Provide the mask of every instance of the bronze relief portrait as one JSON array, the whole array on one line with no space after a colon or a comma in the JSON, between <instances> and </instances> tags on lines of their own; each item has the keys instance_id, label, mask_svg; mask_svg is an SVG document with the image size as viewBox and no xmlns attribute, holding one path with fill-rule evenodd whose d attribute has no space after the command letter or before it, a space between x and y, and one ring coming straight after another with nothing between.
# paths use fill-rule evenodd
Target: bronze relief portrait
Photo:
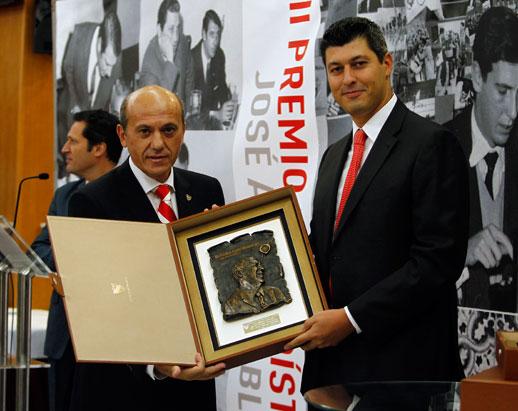
<instances>
[{"instance_id":1,"label":"bronze relief portrait","mask_svg":"<svg viewBox=\"0 0 518 411\"><path fill-rule=\"evenodd\" d=\"M291 303L292 299L285 280L283 268L278 257L275 239L272 231L264 230L242 235L214 246L208 250L222 312L224 320L230 321L257 314L282 305Z\"/></svg>"}]
</instances>

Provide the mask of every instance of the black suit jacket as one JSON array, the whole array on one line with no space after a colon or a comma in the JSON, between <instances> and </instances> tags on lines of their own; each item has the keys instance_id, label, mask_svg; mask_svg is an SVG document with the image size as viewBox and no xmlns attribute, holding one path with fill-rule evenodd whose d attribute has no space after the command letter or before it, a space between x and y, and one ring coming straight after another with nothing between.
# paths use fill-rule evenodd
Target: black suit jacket
<instances>
[{"instance_id":1,"label":"black suit jacket","mask_svg":"<svg viewBox=\"0 0 518 411\"><path fill-rule=\"evenodd\" d=\"M191 50L194 73L194 88L202 91L202 111L207 112L211 110L218 110L222 104L231 99L231 94L226 82L225 63L225 56L222 49L218 48L215 55L210 62L207 79L205 79L201 53L203 52L202 47L202 40Z\"/></svg>"},{"instance_id":2,"label":"black suit jacket","mask_svg":"<svg viewBox=\"0 0 518 411\"><path fill-rule=\"evenodd\" d=\"M137 366L129 367L124 365L94 364L80 364L78 368L77 382L72 395L72 409L77 410L107 409L144 410L169 410L173 404L181 409L215 409L215 392L214 381L204 381L186 382L169 378L161 381L152 381L145 373L145 367ZM84 187L73 195L70 201L69 216L118 220L149 222L160 222L150 202L130 168L128 160L119 167ZM174 168L174 181L179 218L184 217L200 212L214 204L223 205L224 201L221 185L217 180L211 177L185 170ZM98 342L102 345L102 335Z\"/></svg>"},{"instance_id":3,"label":"black suit jacket","mask_svg":"<svg viewBox=\"0 0 518 411\"><path fill-rule=\"evenodd\" d=\"M350 134L328 148L321 161L315 192L310 237L318 268L324 287L332 277L333 295L328 294L330 306L336 308L347 306L362 332L348 337L336 347L307 352L302 391L318 386L354 381L399 380L458 380L462 375L457 342L457 314L455 282L461 273L466 253L468 226L467 165L459 144L451 133L410 111L398 100L361 169L344 210L341 222L334 236L333 231L338 185L351 143Z\"/></svg>"},{"instance_id":4,"label":"black suit jacket","mask_svg":"<svg viewBox=\"0 0 518 411\"><path fill-rule=\"evenodd\" d=\"M518 206L518 126L516 123L511 132L505 148L504 210L503 231L512 243L514 251L518 248L518 216L516 211ZM514 304L508 307L503 307L498 304L503 301L491 301L489 294L489 281L488 270L478 263L473 266L469 267L470 277L468 281L462 285L463 295L460 305L485 309L516 311L516 288L511 292L514 296ZM467 161L469 161L472 149L472 142L471 119L472 107L468 106L461 113L452 120L445 124L456 136L460 143ZM469 167L469 181L470 203L469 236L473 236L483 229L481 206L476 167ZM512 261L512 271L516 273L516 263ZM515 280L514 287L516 287L516 274L514 276ZM499 271L503 267L497 267Z\"/></svg>"}]
</instances>

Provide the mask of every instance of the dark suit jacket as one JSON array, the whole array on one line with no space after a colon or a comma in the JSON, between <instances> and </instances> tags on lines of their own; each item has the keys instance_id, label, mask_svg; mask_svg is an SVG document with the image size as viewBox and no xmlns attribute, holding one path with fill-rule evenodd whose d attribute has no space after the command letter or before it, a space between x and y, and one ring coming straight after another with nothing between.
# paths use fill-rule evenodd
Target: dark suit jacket
<instances>
[{"instance_id":1,"label":"dark suit jacket","mask_svg":"<svg viewBox=\"0 0 518 411\"><path fill-rule=\"evenodd\" d=\"M207 112L211 110L218 110L222 104L231 99L231 94L226 82L225 63L225 56L222 49L218 48L215 55L210 62L207 81L205 79L201 53L203 52L202 40L191 50L194 73L194 88L202 91L202 111Z\"/></svg>"},{"instance_id":2,"label":"dark suit jacket","mask_svg":"<svg viewBox=\"0 0 518 411\"><path fill-rule=\"evenodd\" d=\"M110 106L112 89L116 79L121 76L121 63L119 58L112 70L110 78L101 77L95 99L92 103L88 91L88 72L90 49L95 30L99 25L95 23L87 22L76 25L68 40L64 53L62 65L62 78L57 91L58 99L57 105L58 113L58 150L65 144L68 131L73 121L72 107L78 106L80 110L97 109L103 109L109 112ZM60 169L60 175L64 174L64 164Z\"/></svg>"},{"instance_id":3,"label":"dark suit jacket","mask_svg":"<svg viewBox=\"0 0 518 411\"><path fill-rule=\"evenodd\" d=\"M158 37L156 34L150 41L146 49L142 63L139 86L154 85L158 85L176 93L183 102L187 112L190 95L193 89L193 71L190 50L191 38L188 36L181 35L174 57L174 64L163 59L158 41Z\"/></svg>"},{"instance_id":4,"label":"dark suit jacket","mask_svg":"<svg viewBox=\"0 0 518 411\"><path fill-rule=\"evenodd\" d=\"M54 291L52 292L44 349L44 354L51 359L59 359L61 358L70 339L63 303L61 297ZM48 211L48 215L55 216L68 216L68 205L70 197L84 184L84 180L79 180L67 184L57 189L52 200ZM34 250L51 270L56 270L49 236L48 228L45 226L34 241L31 246Z\"/></svg>"},{"instance_id":5,"label":"dark suit jacket","mask_svg":"<svg viewBox=\"0 0 518 411\"><path fill-rule=\"evenodd\" d=\"M203 381L187 382L170 379L159 381L152 381L145 373L145 367L139 366L130 368L124 365L94 364L79 364L78 383L72 395L72 409L77 410L108 409L141 410L169 410L173 405L179 409L215 409L215 394L214 381ZM149 222L160 222L150 202L131 170L127 160L122 165L79 190L70 200L69 211L70 216L118 220ZM185 170L174 168L174 180L179 217L184 217L200 212L214 204L223 205L224 201L221 186L217 180L211 177ZM102 335L98 342L102 345ZM135 238L127 241L137 241Z\"/></svg>"},{"instance_id":6,"label":"dark suit jacket","mask_svg":"<svg viewBox=\"0 0 518 411\"><path fill-rule=\"evenodd\" d=\"M515 251L518 246L518 217L516 212L518 205L518 126L515 124L505 148L504 210L503 231L511 241ZM488 271L478 262L473 266L469 267L470 279L462 285L463 295L463 300L460 305L485 309L500 309L504 307L495 306L495 301L491 302L489 296L489 282ZM445 124L456 136L461 145L465 156L468 162L472 149L471 114L473 107L469 106L451 121ZM476 167L470 167L469 174L470 207L469 236L473 236L483 229L481 207ZM504 311L516 311L516 294L514 290L514 305L507 307ZM516 264L512 263L513 269L516 273ZM516 274L515 276L515 288L516 286Z\"/></svg>"},{"instance_id":7,"label":"dark suit jacket","mask_svg":"<svg viewBox=\"0 0 518 411\"><path fill-rule=\"evenodd\" d=\"M102 77L99 84L95 100L91 103L88 91L88 70L90 49L93 36L98 24L86 22L76 25L68 41L63 58L63 76L65 79L69 94L69 109L76 105L82 110L86 110L92 108L97 108L109 110L112 88L120 72L119 59L113 69L110 78Z\"/></svg>"},{"instance_id":8,"label":"dark suit jacket","mask_svg":"<svg viewBox=\"0 0 518 411\"><path fill-rule=\"evenodd\" d=\"M343 213L342 220L334 237L333 229L339 180L351 145L351 134L329 147L322 159L315 191L310 239L324 288L332 277L333 296L327 291L331 308L347 307L363 332L349 336L336 347L307 352L302 387L303 392L316 386L355 381L398 380L458 380L462 375L457 342L457 314L455 282L461 273L466 253L468 221L467 167L460 147L452 134L410 111L398 100L359 173Z\"/></svg>"}]
</instances>

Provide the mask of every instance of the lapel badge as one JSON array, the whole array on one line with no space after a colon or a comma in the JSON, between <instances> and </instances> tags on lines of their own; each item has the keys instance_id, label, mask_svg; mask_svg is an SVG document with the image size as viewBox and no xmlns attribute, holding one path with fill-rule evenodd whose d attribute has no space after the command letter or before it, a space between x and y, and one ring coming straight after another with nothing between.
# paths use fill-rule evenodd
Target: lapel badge
<instances>
[{"instance_id":1,"label":"lapel badge","mask_svg":"<svg viewBox=\"0 0 518 411\"><path fill-rule=\"evenodd\" d=\"M191 201L192 200L192 196L190 194L186 194L186 199L187 201Z\"/></svg>"}]
</instances>

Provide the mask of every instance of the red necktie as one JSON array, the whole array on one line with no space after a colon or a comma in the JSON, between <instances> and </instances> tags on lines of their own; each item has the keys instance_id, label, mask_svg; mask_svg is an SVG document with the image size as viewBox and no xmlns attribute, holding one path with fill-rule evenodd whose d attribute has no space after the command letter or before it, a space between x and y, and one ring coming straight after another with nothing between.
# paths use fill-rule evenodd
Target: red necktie
<instances>
[{"instance_id":1,"label":"red necktie","mask_svg":"<svg viewBox=\"0 0 518 411\"><path fill-rule=\"evenodd\" d=\"M363 155L367 136L362 129L358 129L355 133L353 140L353 154L351 163L347 173L342 193L336 218L334 230L336 231L339 225L345 205L352 189L361 165Z\"/></svg>"},{"instance_id":2,"label":"red necktie","mask_svg":"<svg viewBox=\"0 0 518 411\"><path fill-rule=\"evenodd\" d=\"M171 206L165 202L165 199L171 191L170 186L166 184L162 184L157 186L154 192L160 199L160 203L158 207L158 212L165 218L170 222L176 221L177 218Z\"/></svg>"}]
</instances>

